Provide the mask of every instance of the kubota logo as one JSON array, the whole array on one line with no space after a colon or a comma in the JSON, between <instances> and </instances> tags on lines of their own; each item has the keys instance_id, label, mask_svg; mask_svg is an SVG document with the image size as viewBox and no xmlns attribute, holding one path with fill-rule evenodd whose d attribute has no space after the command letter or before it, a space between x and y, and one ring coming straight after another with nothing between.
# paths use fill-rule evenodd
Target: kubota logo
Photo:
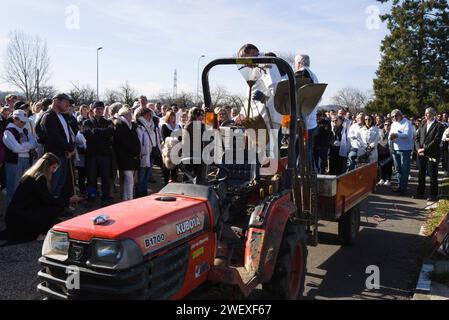
<instances>
[{"instance_id":1,"label":"kubota logo","mask_svg":"<svg viewBox=\"0 0 449 320\"><path fill-rule=\"evenodd\" d=\"M177 235L180 235L190 231L200 226L201 226L201 222L199 218L199 217L196 216L186 221L180 223L176 225L176 229Z\"/></svg>"}]
</instances>

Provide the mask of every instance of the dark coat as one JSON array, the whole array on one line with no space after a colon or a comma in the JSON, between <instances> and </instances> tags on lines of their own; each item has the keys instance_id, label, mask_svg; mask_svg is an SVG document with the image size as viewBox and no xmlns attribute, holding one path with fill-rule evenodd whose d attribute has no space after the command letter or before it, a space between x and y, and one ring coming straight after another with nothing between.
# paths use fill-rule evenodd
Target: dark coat
<instances>
[{"instance_id":1,"label":"dark coat","mask_svg":"<svg viewBox=\"0 0 449 320\"><path fill-rule=\"evenodd\" d=\"M44 151L53 153L60 158L65 157L66 152L73 152L75 149L75 142L72 138L68 143L64 129L55 111L51 110L45 113L36 125L36 134L37 134L39 143L44 144Z\"/></svg>"},{"instance_id":2,"label":"dark coat","mask_svg":"<svg viewBox=\"0 0 449 320\"><path fill-rule=\"evenodd\" d=\"M319 147L322 148L328 148L330 145L333 139L333 134L331 125L330 121L326 120L327 119L323 119L319 121L318 125L319 129L318 133L315 137L314 139L314 143L315 149Z\"/></svg>"},{"instance_id":3,"label":"dark coat","mask_svg":"<svg viewBox=\"0 0 449 320\"><path fill-rule=\"evenodd\" d=\"M140 166L140 154L141 150L140 143L137 132L137 125L133 122L131 130L126 123L119 119L115 119L114 122L115 126L114 139L114 147L117 159L118 169L122 171L132 171L139 170Z\"/></svg>"},{"instance_id":4,"label":"dark coat","mask_svg":"<svg viewBox=\"0 0 449 320\"><path fill-rule=\"evenodd\" d=\"M424 148L425 150L425 156L432 158L439 159L441 155L441 150L440 145L445 129L444 125L436 121L432 125L428 133L427 130L427 122L425 123L418 129L415 141L415 146L417 150Z\"/></svg>"},{"instance_id":5,"label":"dark coat","mask_svg":"<svg viewBox=\"0 0 449 320\"><path fill-rule=\"evenodd\" d=\"M83 133L86 139L87 143L87 149L86 154L89 156L111 156L112 152L111 153L112 142L114 134L114 127L112 122L104 118L97 119L95 118L85 120L84 125L85 128Z\"/></svg>"},{"instance_id":6,"label":"dark coat","mask_svg":"<svg viewBox=\"0 0 449 320\"><path fill-rule=\"evenodd\" d=\"M54 198L49 191L46 178L44 176L37 179L30 177L26 177L21 180L9 206L6 211L5 220L8 232L11 239L30 240L34 240L39 234L46 233L52 227L59 222L58 218L64 211L65 207L68 207L68 198Z\"/></svg>"}]
</instances>

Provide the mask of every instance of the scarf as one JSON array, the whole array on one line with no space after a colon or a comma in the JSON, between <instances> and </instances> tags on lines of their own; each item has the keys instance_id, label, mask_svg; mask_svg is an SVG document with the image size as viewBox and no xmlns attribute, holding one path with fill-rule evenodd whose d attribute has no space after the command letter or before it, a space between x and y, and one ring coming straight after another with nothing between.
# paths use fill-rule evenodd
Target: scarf
<instances>
[{"instance_id":1,"label":"scarf","mask_svg":"<svg viewBox=\"0 0 449 320\"><path fill-rule=\"evenodd\" d=\"M132 127L132 124L128 122L128 120L123 116L119 116L119 119L125 123L129 128L131 131Z\"/></svg>"},{"instance_id":2,"label":"scarf","mask_svg":"<svg viewBox=\"0 0 449 320\"><path fill-rule=\"evenodd\" d=\"M154 130L154 122L151 120L150 122L145 119L146 118L140 117L137 120L145 130L149 136L150 139L151 147L157 147L156 140L156 134Z\"/></svg>"}]
</instances>

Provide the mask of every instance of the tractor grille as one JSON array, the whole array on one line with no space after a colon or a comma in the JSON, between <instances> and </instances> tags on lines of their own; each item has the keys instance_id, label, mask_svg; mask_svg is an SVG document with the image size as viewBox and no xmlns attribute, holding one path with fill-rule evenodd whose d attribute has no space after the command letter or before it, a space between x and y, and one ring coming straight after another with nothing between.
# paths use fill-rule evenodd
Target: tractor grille
<instances>
[{"instance_id":1,"label":"tractor grille","mask_svg":"<svg viewBox=\"0 0 449 320\"><path fill-rule=\"evenodd\" d=\"M188 264L189 246L184 245L148 261L143 264L124 271L115 271L85 268L85 262L87 261L89 245L76 242L70 245L68 262L64 263L55 262L42 257L39 261L43 268L38 275L41 282L38 286L38 291L50 299L67 300L140 299L165 300L170 298L182 288ZM68 270L69 266L76 266L80 273L80 290L67 290Z\"/></svg>"},{"instance_id":2,"label":"tractor grille","mask_svg":"<svg viewBox=\"0 0 449 320\"><path fill-rule=\"evenodd\" d=\"M189 256L189 246L184 245L165 254L149 262L149 294L151 299L158 300L166 300L178 292L182 287L187 269Z\"/></svg>"}]
</instances>

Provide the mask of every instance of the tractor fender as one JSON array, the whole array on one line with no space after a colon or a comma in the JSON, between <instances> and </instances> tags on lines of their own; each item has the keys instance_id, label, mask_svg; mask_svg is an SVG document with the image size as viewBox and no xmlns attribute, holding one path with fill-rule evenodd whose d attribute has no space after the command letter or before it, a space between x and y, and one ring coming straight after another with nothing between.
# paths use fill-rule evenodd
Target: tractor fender
<instances>
[{"instance_id":1,"label":"tractor fender","mask_svg":"<svg viewBox=\"0 0 449 320\"><path fill-rule=\"evenodd\" d=\"M248 232L245 256L245 266L248 271L255 271L258 276L261 283L268 282L272 277L276 263L280 247L286 225L289 220L296 212L296 207L292 202L290 194L288 193L283 195L273 197L257 208L253 213Z\"/></svg>"}]
</instances>

